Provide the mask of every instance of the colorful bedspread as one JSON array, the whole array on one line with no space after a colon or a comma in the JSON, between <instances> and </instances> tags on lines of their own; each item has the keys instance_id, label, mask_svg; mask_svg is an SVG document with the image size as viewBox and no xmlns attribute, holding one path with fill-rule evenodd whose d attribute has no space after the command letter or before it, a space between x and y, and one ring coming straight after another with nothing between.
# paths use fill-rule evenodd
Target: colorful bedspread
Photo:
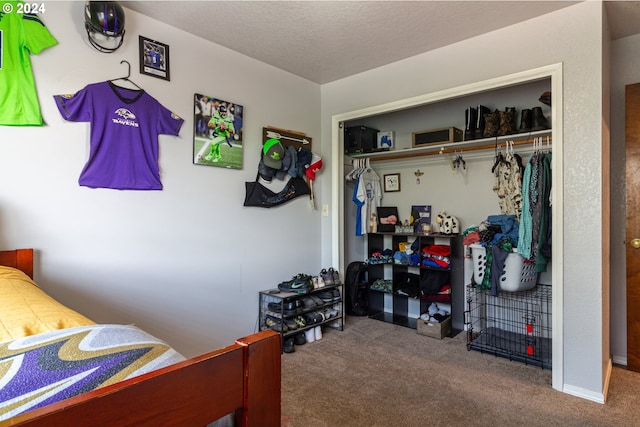
<instances>
[{"instance_id":1,"label":"colorful bedspread","mask_svg":"<svg viewBox=\"0 0 640 427\"><path fill-rule=\"evenodd\" d=\"M126 379L181 361L186 359L163 342L134 326L114 325L90 325L49 332L0 343L0 420L4 420L21 413Z\"/></svg>"}]
</instances>

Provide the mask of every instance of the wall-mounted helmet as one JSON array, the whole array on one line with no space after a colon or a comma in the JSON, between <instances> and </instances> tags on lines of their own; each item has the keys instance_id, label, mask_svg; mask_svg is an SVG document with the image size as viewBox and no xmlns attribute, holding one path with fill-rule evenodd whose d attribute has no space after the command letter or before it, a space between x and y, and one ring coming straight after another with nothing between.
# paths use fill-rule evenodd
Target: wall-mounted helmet
<instances>
[{"instance_id":1,"label":"wall-mounted helmet","mask_svg":"<svg viewBox=\"0 0 640 427\"><path fill-rule=\"evenodd\" d=\"M86 1L85 6L85 27L90 44L100 52L111 53L118 49L123 43L125 31L125 17L124 10L117 1Z\"/></svg>"}]
</instances>

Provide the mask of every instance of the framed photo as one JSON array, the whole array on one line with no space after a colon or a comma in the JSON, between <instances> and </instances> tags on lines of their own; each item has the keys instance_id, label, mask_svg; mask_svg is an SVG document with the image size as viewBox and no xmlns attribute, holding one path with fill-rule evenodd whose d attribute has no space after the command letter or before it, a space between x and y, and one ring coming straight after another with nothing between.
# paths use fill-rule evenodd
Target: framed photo
<instances>
[{"instance_id":1,"label":"framed photo","mask_svg":"<svg viewBox=\"0 0 640 427\"><path fill-rule=\"evenodd\" d=\"M431 228L431 205L412 205L411 208L410 223L414 228L414 233L419 233L423 232L425 233L430 232Z\"/></svg>"},{"instance_id":2,"label":"framed photo","mask_svg":"<svg viewBox=\"0 0 640 427\"><path fill-rule=\"evenodd\" d=\"M400 174L386 174L383 176L384 188L384 192L399 192L401 188L400 185Z\"/></svg>"},{"instance_id":3,"label":"framed photo","mask_svg":"<svg viewBox=\"0 0 640 427\"><path fill-rule=\"evenodd\" d=\"M221 167L232 169L242 169L243 163L243 117L244 111L243 106L229 101L206 95L194 93L194 135L193 144L194 164Z\"/></svg>"},{"instance_id":4,"label":"framed photo","mask_svg":"<svg viewBox=\"0 0 640 427\"><path fill-rule=\"evenodd\" d=\"M396 225L400 224L398 217L398 211L397 207L377 207L377 218L378 222L377 229L378 232L394 232Z\"/></svg>"},{"instance_id":5,"label":"framed photo","mask_svg":"<svg viewBox=\"0 0 640 427\"><path fill-rule=\"evenodd\" d=\"M169 46L163 43L140 36L139 37L140 73L145 74L170 81Z\"/></svg>"},{"instance_id":6,"label":"framed photo","mask_svg":"<svg viewBox=\"0 0 640 427\"><path fill-rule=\"evenodd\" d=\"M377 133L377 150L390 150L394 148L394 131L383 131Z\"/></svg>"}]
</instances>

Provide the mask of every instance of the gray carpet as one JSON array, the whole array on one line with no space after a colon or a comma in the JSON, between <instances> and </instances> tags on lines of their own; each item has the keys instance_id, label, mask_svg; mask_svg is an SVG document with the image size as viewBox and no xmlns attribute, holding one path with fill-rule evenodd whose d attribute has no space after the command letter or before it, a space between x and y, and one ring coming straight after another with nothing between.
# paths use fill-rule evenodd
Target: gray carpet
<instances>
[{"instance_id":1,"label":"gray carpet","mask_svg":"<svg viewBox=\"0 0 640 427\"><path fill-rule=\"evenodd\" d=\"M603 405L559 392L551 388L551 371L474 351L467 351L464 333L440 340L416 334L415 330L362 317L347 317L344 331L324 329L322 340L296 347L296 351L282 356L282 406L283 424L290 427L455 426L640 426L640 374L616 367L612 375L607 403Z\"/></svg>"}]
</instances>

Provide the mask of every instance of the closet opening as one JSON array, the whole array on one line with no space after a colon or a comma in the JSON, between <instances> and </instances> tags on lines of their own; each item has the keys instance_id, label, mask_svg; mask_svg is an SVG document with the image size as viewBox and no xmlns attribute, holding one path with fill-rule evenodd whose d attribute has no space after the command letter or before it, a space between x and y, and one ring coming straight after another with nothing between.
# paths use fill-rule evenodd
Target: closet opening
<instances>
[{"instance_id":1,"label":"closet opening","mask_svg":"<svg viewBox=\"0 0 640 427\"><path fill-rule=\"evenodd\" d=\"M397 207L400 224L409 218L411 205L431 205L433 218L442 210L460 220L460 233L471 225L481 223L487 216L501 212L493 189L493 177L491 171L497 151L509 147L526 160L540 140L553 152L551 194L552 261L547 272L541 274L539 282L551 291L544 293L550 314L544 325L545 351L549 347L549 361L545 355L544 368L552 368L552 387L562 391L563 378L562 373L562 269L552 267L562 265L562 64L556 64L506 76L337 115L332 118L332 149L334 161L332 219L337 226L332 239L334 264L344 271L351 261L362 261L368 258L366 237L356 237L353 231L356 208L352 200L351 188L344 178L353 171L355 159L366 158L379 176L399 176L400 191L383 191L380 206ZM519 111L541 105L537 99L545 92L551 92L552 98L546 112L551 128L538 133L509 135L497 138L486 138L413 146L412 132L451 126L465 130L465 108L481 105L500 110L513 106ZM344 127L363 126L385 132L393 131L394 148L386 151L346 155L344 148ZM461 289L453 297L452 305L459 304L468 312L466 286L470 283L474 270L465 256ZM409 318L420 317L421 306L410 303L402 307L402 314ZM469 327L459 314L453 320L453 328L466 331ZM394 301L384 302L384 310L394 310Z\"/></svg>"}]
</instances>

